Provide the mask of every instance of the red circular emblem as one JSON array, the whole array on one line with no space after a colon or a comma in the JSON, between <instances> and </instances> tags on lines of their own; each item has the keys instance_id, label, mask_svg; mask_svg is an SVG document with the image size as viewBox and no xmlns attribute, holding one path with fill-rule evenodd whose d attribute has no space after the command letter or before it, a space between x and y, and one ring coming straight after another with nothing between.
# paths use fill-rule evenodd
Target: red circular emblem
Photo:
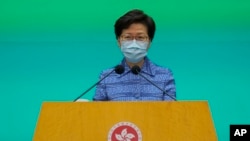
<instances>
[{"instance_id":1,"label":"red circular emblem","mask_svg":"<svg viewBox=\"0 0 250 141\"><path fill-rule=\"evenodd\" d=\"M120 122L116 124L110 129L108 136L108 141L142 141L142 136L140 131L138 127L134 124L130 122Z\"/></svg>"}]
</instances>

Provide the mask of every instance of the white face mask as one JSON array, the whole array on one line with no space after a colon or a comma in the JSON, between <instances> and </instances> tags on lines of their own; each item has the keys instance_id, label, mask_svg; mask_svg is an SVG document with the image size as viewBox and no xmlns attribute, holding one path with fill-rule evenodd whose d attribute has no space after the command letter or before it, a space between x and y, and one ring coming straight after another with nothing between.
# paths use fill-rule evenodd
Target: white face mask
<instances>
[{"instance_id":1,"label":"white face mask","mask_svg":"<svg viewBox=\"0 0 250 141\"><path fill-rule=\"evenodd\" d=\"M143 59L147 54L147 48L149 44L150 43L143 41L139 41L133 40L131 41L121 41L121 50L123 54L127 60L128 61L132 63L137 63Z\"/></svg>"}]
</instances>

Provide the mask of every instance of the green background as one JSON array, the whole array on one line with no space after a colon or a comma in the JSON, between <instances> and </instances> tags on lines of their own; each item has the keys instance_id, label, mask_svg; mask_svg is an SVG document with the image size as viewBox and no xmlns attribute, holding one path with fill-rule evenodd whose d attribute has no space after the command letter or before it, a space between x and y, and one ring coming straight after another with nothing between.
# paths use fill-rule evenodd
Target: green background
<instances>
[{"instance_id":1,"label":"green background","mask_svg":"<svg viewBox=\"0 0 250 141\"><path fill-rule=\"evenodd\" d=\"M219 141L229 141L229 124L250 124L249 84L250 74L250 2L246 0L192 0L188 1L182 0L169 1L161 0L129 0L125 1L117 0L98 0L92 1L68 0L11 0L5 1L1 0L0 5L0 106L0 141L32 140L33 135L42 102L47 101L71 101L97 81L101 70L112 67L120 62L122 56L115 39L113 26L116 19L132 8L140 8L153 17L157 25L156 34L148 55L151 60L160 65L171 68L176 79L177 95L178 100L208 100ZM91 99L94 93L94 89L82 98Z\"/></svg>"}]
</instances>

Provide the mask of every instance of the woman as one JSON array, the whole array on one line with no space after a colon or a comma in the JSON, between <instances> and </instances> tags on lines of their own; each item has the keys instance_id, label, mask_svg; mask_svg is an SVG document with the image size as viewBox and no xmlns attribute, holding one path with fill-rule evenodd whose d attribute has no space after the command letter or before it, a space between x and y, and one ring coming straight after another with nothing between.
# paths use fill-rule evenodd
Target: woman
<instances>
[{"instance_id":1,"label":"woman","mask_svg":"<svg viewBox=\"0 0 250 141\"><path fill-rule=\"evenodd\" d=\"M176 96L176 91L174 78L172 73L170 69L159 66L150 61L150 60L147 56L147 52L150 46L154 36L155 30L155 23L153 19L142 11L140 10L131 10L117 20L115 24L115 32L118 45L123 53L124 57L121 64L124 68L124 72L122 74L118 74L112 69L108 69L103 71L100 76L100 79L109 74L109 76L99 83L96 88L96 92L93 99L95 101L144 101L175 100ZM137 68L135 73L134 69L135 65Z\"/></svg>"}]
</instances>

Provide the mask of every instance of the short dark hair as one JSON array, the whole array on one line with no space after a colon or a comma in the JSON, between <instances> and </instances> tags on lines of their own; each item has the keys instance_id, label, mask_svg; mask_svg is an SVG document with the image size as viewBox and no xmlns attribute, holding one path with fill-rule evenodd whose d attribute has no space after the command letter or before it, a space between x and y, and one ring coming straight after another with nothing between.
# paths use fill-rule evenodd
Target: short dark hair
<instances>
[{"instance_id":1,"label":"short dark hair","mask_svg":"<svg viewBox=\"0 0 250 141\"><path fill-rule=\"evenodd\" d=\"M146 26L147 28L148 35L151 41L153 40L154 35L156 27L153 18L144 13L142 10L135 9L130 11L129 11L122 16L116 21L114 27L115 25L115 31L116 39L118 39L121 34L123 29L125 29L129 28L130 25L134 23L140 23Z\"/></svg>"}]
</instances>

